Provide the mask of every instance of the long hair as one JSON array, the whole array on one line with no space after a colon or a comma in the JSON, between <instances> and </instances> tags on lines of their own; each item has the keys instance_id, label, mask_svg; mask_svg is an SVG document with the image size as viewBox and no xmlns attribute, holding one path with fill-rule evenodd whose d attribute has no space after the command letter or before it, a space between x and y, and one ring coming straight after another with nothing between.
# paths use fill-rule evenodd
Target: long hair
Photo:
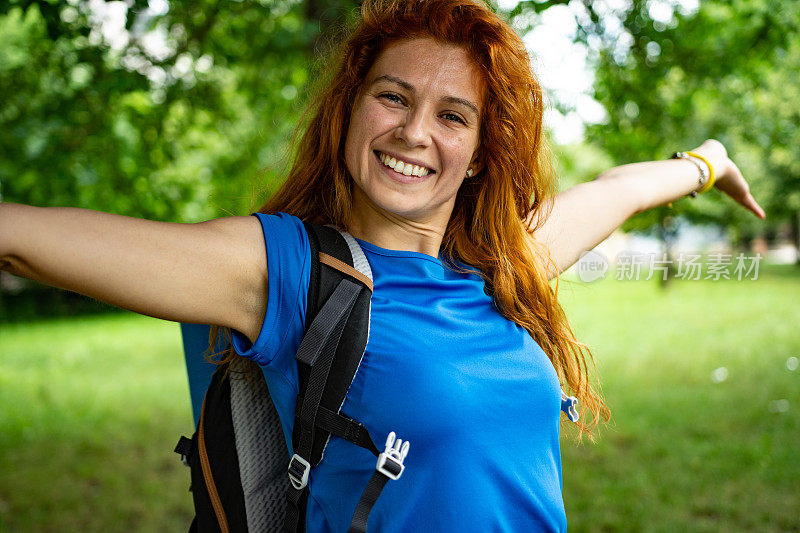
<instances>
[{"instance_id":1,"label":"long hair","mask_svg":"<svg viewBox=\"0 0 800 533\"><path fill-rule=\"evenodd\" d=\"M582 415L591 412L591 419L580 424L581 431L588 432L610 414L589 374L588 362L594 364L587 346L577 341L557 299L558 279L554 290L548 281L547 252L530 234L547 217L557 185L542 125L544 107L542 90L531 69L529 56L520 37L489 8L472 0L364 0L360 18L327 65L331 64L307 113L307 119L300 132L287 180L258 211L265 213L285 212L306 221L347 227L353 201L353 180L345 166L344 145L355 98L377 56L390 44L407 38L426 37L463 47L479 69L485 86L479 150L484 167L478 176L465 180L459 191L442 243L442 256L460 261L479 272L502 315L525 328L549 357L563 386L580 399Z\"/></svg>"}]
</instances>

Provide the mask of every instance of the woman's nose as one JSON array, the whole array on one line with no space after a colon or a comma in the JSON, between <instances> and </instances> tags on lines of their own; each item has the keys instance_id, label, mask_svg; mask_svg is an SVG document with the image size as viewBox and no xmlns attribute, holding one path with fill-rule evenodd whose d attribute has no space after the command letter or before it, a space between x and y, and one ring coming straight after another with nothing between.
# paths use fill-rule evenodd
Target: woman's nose
<instances>
[{"instance_id":1,"label":"woman's nose","mask_svg":"<svg viewBox=\"0 0 800 533\"><path fill-rule=\"evenodd\" d=\"M423 147L429 145L431 141L430 131L429 130L430 126L427 122L423 112L416 110L409 110L407 114L404 122L400 124L396 130L395 134L397 138L403 141L410 147Z\"/></svg>"}]
</instances>

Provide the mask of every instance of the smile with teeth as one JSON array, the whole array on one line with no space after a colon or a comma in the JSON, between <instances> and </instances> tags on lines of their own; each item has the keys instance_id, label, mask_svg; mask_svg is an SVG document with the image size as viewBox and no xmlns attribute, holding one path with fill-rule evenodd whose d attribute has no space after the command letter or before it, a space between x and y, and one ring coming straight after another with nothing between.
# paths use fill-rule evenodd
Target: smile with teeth
<instances>
[{"instance_id":1,"label":"smile with teeth","mask_svg":"<svg viewBox=\"0 0 800 533\"><path fill-rule=\"evenodd\" d=\"M380 152L378 152L380 160L384 165L396 171L407 176L413 175L418 177L422 177L426 176L432 172L430 169L399 160Z\"/></svg>"}]
</instances>

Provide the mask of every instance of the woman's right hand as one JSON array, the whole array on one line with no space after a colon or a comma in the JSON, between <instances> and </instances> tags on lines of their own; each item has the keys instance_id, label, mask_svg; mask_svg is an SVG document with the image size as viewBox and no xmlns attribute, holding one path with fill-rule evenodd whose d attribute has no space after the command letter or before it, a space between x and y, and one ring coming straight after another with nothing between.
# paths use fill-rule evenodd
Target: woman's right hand
<instances>
[{"instance_id":1,"label":"woman's right hand","mask_svg":"<svg viewBox=\"0 0 800 533\"><path fill-rule=\"evenodd\" d=\"M714 139L708 139L693 151L707 158L714 168L716 177L714 187L731 197L735 201L752 212L761 219L765 219L765 212L752 195L748 184L737 165L729 157L727 151L723 144Z\"/></svg>"},{"instance_id":2,"label":"woman's right hand","mask_svg":"<svg viewBox=\"0 0 800 533\"><path fill-rule=\"evenodd\" d=\"M164 223L75 208L41 208L15 204L0 203L0 267L14 274L78 293L142 314L173 321L219 325L234 328L254 340L259 333L267 302L267 269L261 228L258 220L251 216L222 218L195 224Z\"/></svg>"}]
</instances>

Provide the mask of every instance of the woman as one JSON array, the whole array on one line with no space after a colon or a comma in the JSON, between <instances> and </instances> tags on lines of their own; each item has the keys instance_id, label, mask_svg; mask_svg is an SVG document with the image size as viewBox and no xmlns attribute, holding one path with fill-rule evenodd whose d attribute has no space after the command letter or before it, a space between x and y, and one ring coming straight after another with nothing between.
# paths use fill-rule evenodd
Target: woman
<instances>
[{"instance_id":1,"label":"woman","mask_svg":"<svg viewBox=\"0 0 800 533\"><path fill-rule=\"evenodd\" d=\"M715 186L761 217L765 216L721 144L709 140L695 150L703 159L658 161L618 167L557 195L542 132L542 95L520 37L485 7L469 0L365 1L361 20L343 45L341 59L316 100L286 183L256 216L230 217L194 224L167 224L69 208L42 208L4 204L0 210L0 251L3 269L150 316L176 321L216 324L232 330L235 351L261 364L287 432L291 434L297 378L294 354L303 331L310 251L300 220L339 225L360 240L375 276L369 345L342 411L365 424L377 443L391 430L414 444L402 479L388 485L369 517L375 531L529 531L566 529L559 450L560 385L574 393L591 419L581 427L587 431L609 412L586 376L589 353L575 338L548 282L635 213L676 200L707 184L699 173L715 169ZM346 531L359 494L374 467L373 457L332 438L323 461L312 473L307 514L307 531Z\"/></svg>"}]
</instances>

